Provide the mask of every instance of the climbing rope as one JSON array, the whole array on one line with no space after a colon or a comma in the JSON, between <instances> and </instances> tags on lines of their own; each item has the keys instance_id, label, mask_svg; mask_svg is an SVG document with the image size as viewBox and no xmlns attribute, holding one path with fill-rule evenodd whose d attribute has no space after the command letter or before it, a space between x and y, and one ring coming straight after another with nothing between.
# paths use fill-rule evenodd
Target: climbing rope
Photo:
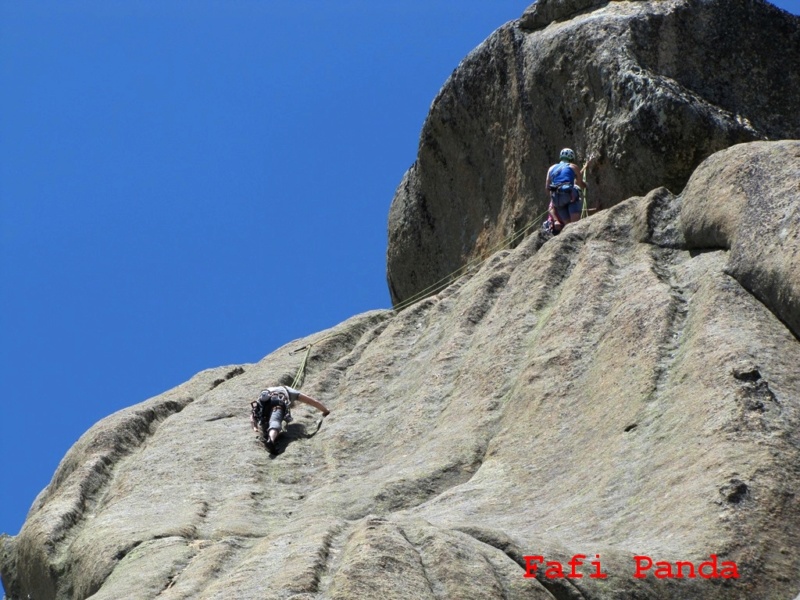
<instances>
[{"instance_id":1,"label":"climbing rope","mask_svg":"<svg viewBox=\"0 0 800 600\"><path fill-rule=\"evenodd\" d=\"M490 249L484 257L477 257L469 261L464 265L403 301L392 307L394 311L399 312L425 298L439 292L474 267L479 267L498 251L505 248L527 233L532 228L538 224L548 213L548 209L538 215L523 228L502 240L497 245ZM305 350L305 353L291 385L293 389L299 389L304 380L308 362L313 346L339 334L333 334L294 350L290 354L295 354ZM584 196L584 212L581 217L585 217L586 202ZM582 169L584 174L589 161Z\"/></svg>"},{"instance_id":2,"label":"climbing rope","mask_svg":"<svg viewBox=\"0 0 800 600\"><path fill-rule=\"evenodd\" d=\"M439 292L474 267L480 266L490 258L498 251L505 248L524 235L535 226L548 214L548 209L537 216L523 228L502 240L495 247L491 248L483 258L477 257L469 261L464 265L393 307L394 311L399 312L425 298ZM291 386L297 390L303 383L310 354L313 346L339 334L333 334L290 352L295 354L306 350ZM581 215L581 219L588 217L587 191L584 187L583 194L583 203ZM582 168L582 176L585 183L587 166L595 159L595 155L591 154Z\"/></svg>"},{"instance_id":3,"label":"climbing rope","mask_svg":"<svg viewBox=\"0 0 800 600\"><path fill-rule=\"evenodd\" d=\"M581 215L581 219L588 217L588 186L586 183L586 172L589 165L596 157L596 156L593 152L584 164L581 170L582 179L584 183L584 188L582 191L583 201Z\"/></svg>"},{"instance_id":4,"label":"climbing rope","mask_svg":"<svg viewBox=\"0 0 800 600\"><path fill-rule=\"evenodd\" d=\"M487 260L496 252L504 248L512 243L518 238L525 235L531 228L537 225L549 211L545 211L533 219L530 223L520 230L504 239L494 247L490 249L485 257L476 257L459 268L425 288L419 291L395 306L394 310L398 312L405 309L426 297L439 292L461 276L468 270L473 267L481 265Z\"/></svg>"},{"instance_id":5,"label":"climbing rope","mask_svg":"<svg viewBox=\"0 0 800 600\"><path fill-rule=\"evenodd\" d=\"M519 231L506 238L488 252L484 258L476 257L461 267L411 296L395 306L394 310L399 312L421 300L442 290L464 274L468 270L475 266L479 266L489 258L497 251L504 248L536 225L549 211L545 211ZM588 197L587 188L584 186L581 219L588 217ZM583 166L581 172L584 183L586 182L586 172L592 161L596 159L596 154L592 152Z\"/></svg>"},{"instance_id":6,"label":"climbing rope","mask_svg":"<svg viewBox=\"0 0 800 600\"><path fill-rule=\"evenodd\" d=\"M339 335L342 335L346 332L339 332L328 335L297 349L290 352L291 355L296 354L305 350L305 353L290 387L297 389L301 386L304 380L307 366L311 351L314 346Z\"/></svg>"},{"instance_id":7,"label":"climbing rope","mask_svg":"<svg viewBox=\"0 0 800 600\"><path fill-rule=\"evenodd\" d=\"M309 356L311 351L314 344L308 344L308 345L296 350L291 353L293 354L299 352L305 349L306 351L304 356L293 381L291 385L292 388L297 389L302 385L305 376L305 372Z\"/></svg>"}]
</instances>

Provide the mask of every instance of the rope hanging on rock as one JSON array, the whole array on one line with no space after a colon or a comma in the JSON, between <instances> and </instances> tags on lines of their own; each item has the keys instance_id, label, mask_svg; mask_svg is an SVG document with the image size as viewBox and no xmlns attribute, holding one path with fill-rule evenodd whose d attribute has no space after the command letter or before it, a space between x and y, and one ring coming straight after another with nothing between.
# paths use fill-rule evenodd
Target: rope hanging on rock
<instances>
[{"instance_id":1,"label":"rope hanging on rock","mask_svg":"<svg viewBox=\"0 0 800 600\"><path fill-rule=\"evenodd\" d=\"M480 265L487 260L496 252L512 242L517 238L523 235L540 221L548 213L546 211L536 217L524 228L501 241L498 245L491 249L486 257L473 259L461 267L436 282L413 295L393 308L393 310L398 311L405 309L430 294L436 293L451 283L471 267ZM339 334L334 334L323 338L293 351L289 354L295 354L306 350L290 388L299 389L304 380L307 364L313 346Z\"/></svg>"},{"instance_id":2,"label":"rope hanging on rock","mask_svg":"<svg viewBox=\"0 0 800 600\"><path fill-rule=\"evenodd\" d=\"M583 195L583 201L581 213L581 219L588 217L588 186L586 182L586 172L589 165L597 156L592 152L584 164L581 170L582 179L584 183Z\"/></svg>"},{"instance_id":3,"label":"rope hanging on rock","mask_svg":"<svg viewBox=\"0 0 800 600\"><path fill-rule=\"evenodd\" d=\"M302 385L304 380L307 366L311 351L314 346L339 335L343 335L344 331L326 336L295 350L291 351L290 354L295 354L304 351L306 351L290 387L297 389Z\"/></svg>"},{"instance_id":4,"label":"rope hanging on rock","mask_svg":"<svg viewBox=\"0 0 800 600\"><path fill-rule=\"evenodd\" d=\"M509 245L539 223L550 212L546 210L537 216L520 230L507 237L491 249L485 257L473 259L454 271L396 305L393 310L398 312L407 308L428 296L439 292L464 274L469 269L480 266L490 258L493 254ZM299 389L304 380L308 361L313 346L339 334L333 334L290 352L291 354L306 351L291 385L295 389ZM595 158L592 154L582 168L582 174L585 182L585 172L590 162ZM584 190L584 200L581 218L587 216L586 194Z\"/></svg>"},{"instance_id":5,"label":"rope hanging on rock","mask_svg":"<svg viewBox=\"0 0 800 600\"><path fill-rule=\"evenodd\" d=\"M536 217L527 225L519 231L509 236L503 240L497 245L489 250L488 254L483 258L478 257L471 260L461 267L401 302L396 305L392 310L400 311L412 305L426 297L440 291L449 285L471 268L480 265L490 258L494 253L504 248L539 223L541 219L547 215L549 211L545 211Z\"/></svg>"},{"instance_id":6,"label":"rope hanging on rock","mask_svg":"<svg viewBox=\"0 0 800 600\"><path fill-rule=\"evenodd\" d=\"M297 389L301 386L305 376L305 371L308 360L313 344L308 344L308 345L293 352L294 353L301 351L306 348L306 352L300 365L293 381L291 385L292 388Z\"/></svg>"}]
</instances>

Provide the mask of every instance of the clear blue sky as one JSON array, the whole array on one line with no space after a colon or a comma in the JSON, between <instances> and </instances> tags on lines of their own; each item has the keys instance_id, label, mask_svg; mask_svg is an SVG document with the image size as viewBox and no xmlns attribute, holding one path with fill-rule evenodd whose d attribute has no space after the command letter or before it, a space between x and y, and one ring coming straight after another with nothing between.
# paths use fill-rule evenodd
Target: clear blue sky
<instances>
[{"instance_id":1,"label":"clear blue sky","mask_svg":"<svg viewBox=\"0 0 800 600\"><path fill-rule=\"evenodd\" d=\"M0 462L2 466L0 532L17 533L36 494L47 485L61 458L82 433L103 417L176 386L205 368L256 361L286 342L326 328L363 311L391 306L384 277L388 207L403 174L415 159L420 129L433 97L460 60L498 26L523 14L528 0L387 0L91 1L1 1L0 6Z\"/></svg>"},{"instance_id":2,"label":"clear blue sky","mask_svg":"<svg viewBox=\"0 0 800 600\"><path fill-rule=\"evenodd\" d=\"M36 494L46 485L67 449L95 422L117 410L159 394L209 367L257 361L284 343L331 326L355 314L390 305L385 282L386 219L393 192L415 157L419 132L431 101L457 63L498 26L521 15L530 0L275 0L31 1L0 0L0 457L0 532L17 533ZM798 15L798 0L776 3Z\"/></svg>"}]
</instances>

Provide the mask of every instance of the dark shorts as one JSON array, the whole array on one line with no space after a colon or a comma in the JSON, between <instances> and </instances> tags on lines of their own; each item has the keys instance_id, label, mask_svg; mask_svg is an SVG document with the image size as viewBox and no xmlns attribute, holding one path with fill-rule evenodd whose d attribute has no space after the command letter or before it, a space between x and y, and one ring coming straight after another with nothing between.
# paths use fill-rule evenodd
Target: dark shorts
<instances>
[{"instance_id":1,"label":"dark shorts","mask_svg":"<svg viewBox=\"0 0 800 600\"><path fill-rule=\"evenodd\" d=\"M560 207L555 207L555 210L559 218L559 220L566 224L572 220L572 215L576 215L580 216L582 209L582 200L577 200L579 201L572 202L567 205Z\"/></svg>"}]
</instances>

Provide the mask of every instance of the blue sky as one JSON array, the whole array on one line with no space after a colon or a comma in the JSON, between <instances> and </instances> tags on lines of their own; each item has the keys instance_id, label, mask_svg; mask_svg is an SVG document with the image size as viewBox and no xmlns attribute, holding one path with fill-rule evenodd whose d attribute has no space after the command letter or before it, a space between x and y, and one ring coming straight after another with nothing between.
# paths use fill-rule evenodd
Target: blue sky
<instances>
[{"instance_id":1,"label":"blue sky","mask_svg":"<svg viewBox=\"0 0 800 600\"><path fill-rule=\"evenodd\" d=\"M390 306L385 280L386 221L393 192L415 157L420 128L434 96L458 62L497 27L523 13L527 0L458 1L251 1L59 2L1 2L0 20L0 403L2 484L0 532L17 533L36 494L48 483L60 459L83 432L104 416L169 389L205 368L256 361L286 342L326 328L363 311Z\"/></svg>"},{"instance_id":2,"label":"blue sky","mask_svg":"<svg viewBox=\"0 0 800 600\"><path fill-rule=\"evenodd\" d=\"M2 477L0 532L17 533L36 494L48 483L60 459L83 432L102 417L174 387L205 368L256 361L284 343L331 326L359 312L390 306L385 280L386 219L395 188L415 157L420 128L433 98L457 63L498 26L521 15L530 0L353 0L37 1L0 0L0 457ZM799 0L775 2L798 15Z\"/></svg>"}]
</instances>

